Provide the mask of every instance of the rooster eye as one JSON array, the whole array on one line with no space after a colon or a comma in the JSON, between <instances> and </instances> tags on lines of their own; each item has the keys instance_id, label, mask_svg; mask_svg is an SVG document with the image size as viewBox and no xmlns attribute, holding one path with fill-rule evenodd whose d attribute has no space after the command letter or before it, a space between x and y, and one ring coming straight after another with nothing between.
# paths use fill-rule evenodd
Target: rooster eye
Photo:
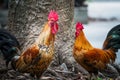
<instances>
[{"instance_id":1,"label":"rooster eye","mask_svg":"<svg viewBox=\"0 0 120 80\"><path fill-rule=\"evenodd\" d=\"M54 26L54 22L51 22L51 27Z\"/></svg>"},{"instance_id":2,"label":"rooster eye","mask_svg":"<svg viewBox=\"0 0 120 80\"><path fill-rule=\"evenodd\" d=\"M51 20L50 23L51 27L55 25L53 24L57 23L53 20Z\"/></svg>"}]
</instances>

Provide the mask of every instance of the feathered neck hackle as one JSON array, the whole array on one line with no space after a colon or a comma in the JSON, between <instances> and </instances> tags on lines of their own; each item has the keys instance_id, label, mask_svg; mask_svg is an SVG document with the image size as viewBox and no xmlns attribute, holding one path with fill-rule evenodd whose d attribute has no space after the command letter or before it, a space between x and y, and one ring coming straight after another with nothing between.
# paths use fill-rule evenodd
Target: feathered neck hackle
<instances>
[{"instance_id":1,"label":"feathered neck hackle","mask_svg":"<svg viewBox=\"0 0 120 80\"><path fill-rule=\"evenodd\" d=\"M82 24L78 23L77 22L76 28L76 32L75 36L77 33L77 36L75 40L75 47L79 49L83 48L84 49L92 49L93 48L91 44L89 42L85 36L84 31L83 33L83 29L84 29Z\"/></svg>"},{"instance_id":2,"label":"feathered neck hackle","mask_svg":"<svg viewBox=\"0 0 120 80\"><path fill-rule=\"evenodd\" d=\"M52 28L55 30L57 29L54 28L55 26L53 27L51 27L50 26L51 22L50 24L49 22L53 21L57 22L55 21L58 21L58 15L56 11L52 10L51 10L48 16L48 22L46 22L46 23L43 29L42 30L42 31L39 36L36 42L39 44L43 44L48 45L52 42L50 41L54 41L55 37L55 36L56 35L51 32L52 30ZM57 23L55 23L56 25L56 28L58 27Z\"/></svg>"}]
</instances>

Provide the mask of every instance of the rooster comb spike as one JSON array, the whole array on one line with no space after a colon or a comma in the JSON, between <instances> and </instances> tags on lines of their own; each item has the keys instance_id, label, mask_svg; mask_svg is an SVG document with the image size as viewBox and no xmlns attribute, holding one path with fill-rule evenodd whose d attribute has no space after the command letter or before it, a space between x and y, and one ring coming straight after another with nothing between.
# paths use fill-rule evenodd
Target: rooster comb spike
<instances>
[{"instance_id":1,"label":"rooster comb spike","mask_svg":"<svg viewBox=\"0 0 120 80\"><path fill-rule=\"evenodd\" d=\"M82 29L80 30L84 29L83 25L81 24L83 23L77 22L76 25L76 29Z\"/></svg>"},{"instance_id":2,"label":"rooster comb spike","mask_svg":"<svg viewBox=\"0 0 120 80\"><path fill-rule=\"evenodd\" d=\"M56 11L52 10L51 10L48 16L48 20L51 20L52 19L56 21L58 20L58 13Z\"/></svg>"}]
</instances>

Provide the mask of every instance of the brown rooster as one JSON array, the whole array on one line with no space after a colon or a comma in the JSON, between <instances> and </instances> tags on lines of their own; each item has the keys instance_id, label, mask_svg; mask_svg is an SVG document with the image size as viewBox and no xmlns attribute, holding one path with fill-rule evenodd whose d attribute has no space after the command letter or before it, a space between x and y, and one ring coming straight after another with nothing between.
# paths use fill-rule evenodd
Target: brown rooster
<instances>
[{"instance_id":1,"label":"brown rooster","mask_svg":"<svg viewBox=\"0 0 120 80\"><path fill-rule=\"evenodd\" d=\"M103 49L94 48L89 42L85 36L84 32L83 31L84 27L83 26L79 21L76 25L75 39L73 51L73 55L76 61L84 68L90 73L90 80L92 77L93 72L97 79L97 77L98 71L101 70L105 69L107 64L111 63L109 62L114 62L116 57L116 54L115 54L118 50L119 48L120 50L120 25L115 26L115 27L110 30L103 45Z\"/></svg>"},{"instance_id":2,"label":"brown rooster","mask_svg":"<svg viewBox=\"0 0 120 80\"><path fill-rule=\"evenodd\" d=\"M8 56L10 59L11 60L13 61L11 63L13 68L17 71L24 73L30 73L32 77L39 79L44 71L47 69L51 62L54 56L54 46L55 36L58 30L58 25L57 23L58 19L58 15L55 11L51 10L53 11L50 11L48 18L48 22L45 25L43 29L35 43L34 43L22 53L21 54L20 56L16 55L14 55L10 54L13 56L7 55L5 56ZM7 57L6 60L8 59Z\"/></svg>"}]
</instances>

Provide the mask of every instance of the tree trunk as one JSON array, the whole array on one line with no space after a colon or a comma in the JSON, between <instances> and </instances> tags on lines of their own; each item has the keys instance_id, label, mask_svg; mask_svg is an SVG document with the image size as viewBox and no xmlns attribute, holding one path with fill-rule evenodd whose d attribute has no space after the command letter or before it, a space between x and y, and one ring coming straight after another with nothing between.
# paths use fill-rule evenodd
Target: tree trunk
<instances>
[{"instance_id":1,"label":"tree trunk","mask_svg":"<svg viewBox=\"0 0 120 80\"><path fill-rule=\"evenodd\" d=\"M30 46L35 40L38 36L41 30L41 29L46 21L47 21L48 12L53 9L57 11L59 15L59 25L60 27L58 35L60 37L62 37L62 41L64 37L65 36L61 36L63 33L64 35L67 30L68 30L71 25L73 17L73 14L74 0L21 0L15 1L17 0L12 0L10 1L9 10L9 30L16 36L20 43L22 48L22 50L26 49L26 46Z\"/></svg>"}]
</instances>

